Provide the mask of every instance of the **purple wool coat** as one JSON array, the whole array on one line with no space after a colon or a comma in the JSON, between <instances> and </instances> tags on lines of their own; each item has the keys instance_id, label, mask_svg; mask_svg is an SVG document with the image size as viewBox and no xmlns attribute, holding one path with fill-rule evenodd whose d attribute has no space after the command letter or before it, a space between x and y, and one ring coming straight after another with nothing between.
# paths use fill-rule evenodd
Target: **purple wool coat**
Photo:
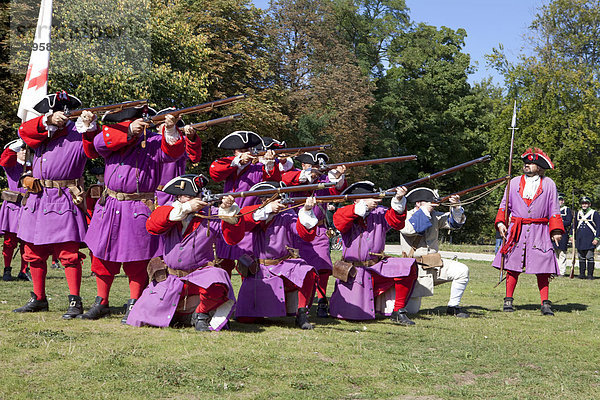
<instances>
[{"instance_id":1,"label":"purple wool coat","mask_svg":"<svg viewBox=\"0 0 600 400\"><path fill-rule=\"evenodd\" d=\"M154 281L145 289L140 298L133 307L126 323L133 326L141 326L146 325L158 327L168 327L173 317L180 299L181 292L186 281L206 289L217 282L228 287L228 301L215 310L210 323L210 329L216 331L220 330L225 326L234 310L235 296L229 276L225 270L211 266L206 266L180 278L171 274L165 281L158 283ZM190 271L214 260L213 245L223 240L221 224L219 219L213 220L204 220L200 226L184 238L177 224L166 233L160 236L163 243L164 252L163 259L169 267L177 270ZM211 215L217 215L219 210L215 207L211 207Z\"/></svg>"},{"instance_id":2,"label":"purple wool coat","mask_svg":"<svg viewBox=\"0 0 600 400\"><path fill-rule=\"evenodd\" d=\"M390 257L367 268L357 267L357 275L353 278L349 278L347 282L336 280L335 288L330 300L330 315L337 318L353 320L363 320L374 319L376 311L375 306L375 299L371 275L375 274L389 278L405 277L409 275L412 267L416 262L414 258L404 258ZM380 253L384 252L386 232L393 228L384 217L387 211L385 207L379 206L369 213L365 219L366 229L355 222L349 231L342 234L343 246L343 259L347 261L364 261L375 258L369 252ZM352 209L350 205L336 211L344 213Z\"/></svg>"},{"instance_id":3,"label":"purple wool coat","mask_svg":"<svg viewBox=\"0 0 600 400\"><path fill-rule=\"evenodd\" d=\"M21 204L7 201L3 201L0 207L0 233L17 233L21 210ZM23 171L23 165L17 162L14 166L8 167L9 166L3 167L5 171L9 190L25 193L26 189L17 187L19 179Z\"/></svg>"},{"instance_id":4,"label":"purple wool coat","mask_svg":"<svg viewBox=\"0 0 600 400\"><path fill-rule=\"evenodd\" d=\"M174 178L185 174L187 158L185 156L172 163L165 163L160 165L160 175L159 186L163 186L167 183ZM175 196L165 193L161 190L157 190L156 193L157 203L159 206L164 205L175 200Z\"/></svg>"},{"instance_id":5,"label":"purple wool coat","mask_svg":"<svg viewBox=\"0 0 600 400\"><path fill-rule=\"evenodd\" d=\"M68 188L45 188L39 193L31 193L26 203L22 208L17 234L21 240L38 245L52 244L72 241L82 242L86 233L86 225L85 216L82 212L73 202L72 197ZM83 174L87 158L83 147L82 134L77 131L74 124L71 120L66 127L67 135L51 138L35 148L33 162L33 177L41 179L62 180L79 179ZM20 129L19 133L26 143L29 123L35 123L36 119L23 124Z\"/></svg>"},{"instance_id":6,"label":"purple wool coat","mask_svg":"<svg viewBox=\"0 0 600 400\"><path fill-rule=\"evenodd\" d=\"M159 237L148 233L146 229L146 221L152 212L143 201L120 201L107 195L104 205L97 201L85 241L94 255L100 259L116 262L125 262L147 260L162 254ZM161 149L162 135L148 131L146 147L141 146L142 137L138 138L137 143L116 151L111 150L106 144L103 136L109 127L104 126L102 133L94 138L95 149L105 160L105 186L117 192L132 193L142 193L155 192L160 181L160 163L174 163L183 153L176 158L172 158Z\"/></svg>"},{"instance_id":7,"label":"purple wool coat","mask_svg":"<svg viewBox=\"0 0 600 400\"><path fill-rule=\"evenodd\" d=\"M287 259L275 265L268 266L261 264L257 273L244 279L238 294L238 303L236 307L236 317L280 317L295 313L297 309L293 304L286 304L286 296L283 278L287 279L300 289L308 273L312 271L316 272L315 268L307 263L302 259ZM298 216L295 211L288 209L275 216L265 229L260 225L256 226L252 231L253 254L258 259L277 259L285 256L289 253L286 246L292 247L298 233L296 225Z\"/></svg>"},{"instance_id":8,"label":"purple wool coat","mask_svg":"<svg viewBox=\"0 0 600 400\"><path fill-rule=\"evenodd\" d=\"M529 206L522 197L521 177L516 177L511 179L508 206L511 217L532 218L548 218L551 222L544 224L523 224L520 236L514 247L506 254L504 268L511 271L524 272L530 274L538 274L543 273L560 274L550 235L551 229L560 229L564 230L558 202L556 185L551 178L542 177L541 193L538 189L538 193ZM501 202L496 220L496 224L502 220L505 207L506 191ZM502 258L502 254L498 252L492 264L496 268L500 268ZM508 228L509 234L514 223L509 223Z\"/></svg>"}]
</instances>

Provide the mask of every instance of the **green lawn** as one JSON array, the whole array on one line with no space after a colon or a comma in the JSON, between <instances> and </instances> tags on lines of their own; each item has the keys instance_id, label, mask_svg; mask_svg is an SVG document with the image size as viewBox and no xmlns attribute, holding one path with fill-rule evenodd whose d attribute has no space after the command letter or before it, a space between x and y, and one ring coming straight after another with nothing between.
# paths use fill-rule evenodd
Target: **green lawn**
<instances>
[{"instance_id":1,"label":"green lawn","mask_svg":"<svg viewBox=\"0 0 600 400\"><path fill-rule=\"evenodd\" d=\"M558 278L552 281L550 293L555 305L556 317L542 317L539 310L539 297L534 276L522 276L515 295L516 313L500 313L504 289L492 289L498 274L486 262L467 262L471 269L471 281L462 302L472 316L469 320L443 316L449 292L449 284L437 287L435 296L425 299L421 313L413 317L417 324L413 327L396 326L387 320L356 322L311 319L317 327L312 332L295 329L292 318L276 319L264 325L231 323L231 330L218 333L199 334L192 329L135 328L121 325L121 305L128 299L126 278L121 276L115 280L111 300L115 315L99 321L64 321L59 317L66 309L66 283L62 270L50 270L47 282L51 312L15 315L11 310L27 302L31 284L26 282L0 282L0 383L0 399L276 399L461 399L465 398L500 399L594 399L600 397L600 345L598 292L600 281L586 281ZM95 295L95 279L90 277L87 263L82 287L85 307L90 307ZM234 285L239 288L239 276L234 275Z\"/></svg>"}]
</instances>

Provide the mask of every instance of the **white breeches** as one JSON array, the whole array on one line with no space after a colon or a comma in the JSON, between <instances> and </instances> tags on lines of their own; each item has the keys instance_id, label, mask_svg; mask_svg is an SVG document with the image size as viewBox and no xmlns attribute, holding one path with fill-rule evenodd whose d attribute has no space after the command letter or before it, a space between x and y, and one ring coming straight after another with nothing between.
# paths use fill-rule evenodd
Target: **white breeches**
<instances>
[{"instance_id":1,"label":"white breeches","mask_svg":"<svg viewBox=\"0 0 600 400\"><path fill-rule=\"evenodd\" d=\"M557 258L560 274L563 275L565 274L567 265L567 256L566 251L561 250L559 249L555 249L555 253Z\"/></svg>"}]
</instances>

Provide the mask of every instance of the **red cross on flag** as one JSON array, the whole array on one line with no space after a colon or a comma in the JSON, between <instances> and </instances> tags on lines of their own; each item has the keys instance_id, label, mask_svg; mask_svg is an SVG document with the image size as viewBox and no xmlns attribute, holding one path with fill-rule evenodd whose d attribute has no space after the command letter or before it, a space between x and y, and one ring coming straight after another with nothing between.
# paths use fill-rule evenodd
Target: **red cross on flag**
<instances>
[{"instance_id":1,"label":"red cross on flag","mask_svg":"<svg viewBox=\"0 0 600 400\"><path fill-rule=\"evenodd\" d=\"M34 106L47 95L47 87L49 63L50 51L50 32L52 24L52 0L41 0L38 21L33 45L18 111L18 116L24 122L40 115L33 110Z\"/></svg>"}]
</instances>

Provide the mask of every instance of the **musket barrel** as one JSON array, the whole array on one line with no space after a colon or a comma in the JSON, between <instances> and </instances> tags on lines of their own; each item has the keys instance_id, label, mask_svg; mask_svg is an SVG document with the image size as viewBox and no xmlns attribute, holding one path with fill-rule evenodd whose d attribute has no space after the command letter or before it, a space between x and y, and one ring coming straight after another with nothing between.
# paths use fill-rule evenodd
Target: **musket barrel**
<instances>
[{"instance_id":1,"label":"musket barrel","mask_svg":"<svg viewBox=\"0 0 600 400\"><path fill-rule=\"evenodd\" d=\"M372 165L387 163L412 161L417 159L417 155L409 155L405 156L400 156L376 159L355 161L347 162L343 162L331 164L324 165L321 169L333 169L343 165L347 167L354 167Z\"/></svg>"},{"instance_id":2,"label":"musket barrel","mask_svg":"<svg viewBox=\"0 0 600 400\"><path fill-rule=\"evenodd\" d=\"M227 98L213 101L190 107L175 110L168 113L158 115L150 117L149 119L153 124L159 123L164 121L166 115L172 115L176 117L181 117L179 116L195 113L209 112L215 108L230 104L238 101L246 99L246 94L242 94Z\"/></svg>"},{"instance_id":3,"label":"musket barrel","mask_svg":"<svg viewBox=\"0 0 600 400\"><path fill-rule=\"evenodd\" d=\"M319 190L335 186L336 183L328 182L325 183L291 186L280 188L257 190L234 192L224 193L215 195L215 198L220 199L227 196L231 196L235 198L250 197L254 196L258 197L276 194Z\"/></svg>"},{"instance_id":4,"label":"musket barrel","mask_svg":"<svg viewBox=\"0 0 600 400\"><path fill-rule=\"evenodd\" d=\"M467 162L466 162L438 172L428 175L428 176L411 181L397 186L404 186L408 188L422 184L427 182L438 177L446 175L483 162L488 162L491 158L490 154Z\"/></svg>"},{"instance_id":5,"label":"musket barrel","mask_svg":"<svg viewBox=\"0 0 600 400\"><path fill-rule=\"evenodd\" d=\"M498 184L510 179L510 176L506 175L506 176L486 182L458 192L453 193L449 195L443 197L436 203L441 203L448 200L451 197L456 195L461 196L484 188Z\"/></svg>"},{"instance_id":6,"label":"musket barrel","mask_svg":"<svg viewBox=\"0 0 600 400\"><path fill-rule=\"evenodd\" d=\"M110 113L118 112L126 108L130 108L143 106L148 104L148 100L137 100L133 101L129 101L121 103L112 104L80 109L71 110L67 110L65 113L66 116L70 118L75 118L80 116L83 111L89 111L95 114L101 113L105 112Z\"/></svg>"},{"instance_id":7,"label":"musket barrel","mask_svg":"<svg viewBox=\"0 0 600 400\"><path fill-rule=\"evenodd\" d=\"M210 127L225 123L234 121L239 120L243 118L243 114L239 113L236 114L205 121L198 123L192 124L189 126L197 130L204 130Z\"/></svg>"},{"instance_id":8,"label":"musket barrel","mask_svg":"<svg viewBox=\"0 0 600 400\"><path fill-rule=\"evenodd\" d=\"M308 152L313 151L322 151L331 148L331 144L321 144L323 145L308 146L302 147L288 148L284 148L272 149L277 155L286 154L291 154ZM259 151L252 154L255 156L262 156L266 154L266 151Z\"/></svg>"}]
</instances>

